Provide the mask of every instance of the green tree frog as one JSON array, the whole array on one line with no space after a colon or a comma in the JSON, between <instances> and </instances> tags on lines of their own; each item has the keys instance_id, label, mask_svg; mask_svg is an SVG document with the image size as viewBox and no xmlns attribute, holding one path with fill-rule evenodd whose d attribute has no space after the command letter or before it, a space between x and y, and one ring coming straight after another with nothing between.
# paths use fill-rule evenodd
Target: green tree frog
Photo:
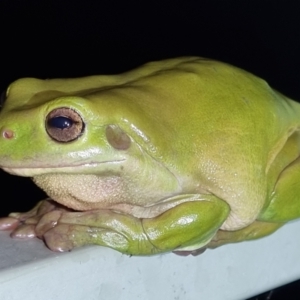
<instances>
[{"instance_id":1,"label":"green tree frog","mask_svg":"<svg viewBox=\"0 0 300 300\"><path fill-rule=\"evenodd\" d=\"M0 167L11 174L32 177L34 182L46 192L50 198L39 202L37 206L27 213L13 213L8 217L0 220L1 230L12 230L12 236L18 238L38 237L43 239L49 248L55 251L66 251L82 245L95 244L106 246L127 254L144 255L173 251L183 254L197 254L207 248L212 248L228 243L258 238L270 234L286 222L300 217L300 135L300 105L272 89L266 82L247 72L224 63L198 57L186 57L149 63L132 71L113 76L93 76L75 79L57 79L43 80L28 78L17 80L8 87L0 116Z\"/></svg>"}]
</instances>

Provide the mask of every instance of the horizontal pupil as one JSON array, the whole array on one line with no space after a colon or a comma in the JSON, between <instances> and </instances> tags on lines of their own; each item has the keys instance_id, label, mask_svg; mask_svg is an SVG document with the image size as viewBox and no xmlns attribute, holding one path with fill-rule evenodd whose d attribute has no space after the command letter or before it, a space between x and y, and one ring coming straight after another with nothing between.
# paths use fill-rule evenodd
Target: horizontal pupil
<instances>
[{"instance_id":1,"label":"horizontal pupil","mask_svg":"<svg viewBox=\"0 0 300 300\"><path fill-rule=\"evenodd\" d=\"M59 117L55 117L49 120L48 121L48 125L51 127L53 127L61 129L65 129L71 127L73 125L73 121L70 119L66 117L58 116Z\"/></svg>"}]
</instances>

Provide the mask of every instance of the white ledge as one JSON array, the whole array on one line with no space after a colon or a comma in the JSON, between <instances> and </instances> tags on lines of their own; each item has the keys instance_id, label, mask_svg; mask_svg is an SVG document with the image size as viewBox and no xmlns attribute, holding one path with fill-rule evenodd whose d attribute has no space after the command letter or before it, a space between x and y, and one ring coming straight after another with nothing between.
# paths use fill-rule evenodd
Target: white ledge
<instances>
[{"instance_id":1,"label":"white ledge","mask_svg":"<svg viewBox=\"0 0 300 300\"><path fill-rule=\"evenodd\" d=\"M260 240L224 246L214 250L209 250L197 257L183 257L177 256L172 253L150 257L128 257L110 249L97 246L92 246L77 249L69 253L53 253L44 246L42 242L36 239L28 241L19 241L10 239L7 232L0 232L0 300L39 299L47 300L84 299L127 300L141 299L145 300L174 299L198 299L225 300L244 299L300 278L300 261L299 257L300 241L299 237L300 227L300 220L286 225L271 236Z\"/></svg>"}]
</instances>

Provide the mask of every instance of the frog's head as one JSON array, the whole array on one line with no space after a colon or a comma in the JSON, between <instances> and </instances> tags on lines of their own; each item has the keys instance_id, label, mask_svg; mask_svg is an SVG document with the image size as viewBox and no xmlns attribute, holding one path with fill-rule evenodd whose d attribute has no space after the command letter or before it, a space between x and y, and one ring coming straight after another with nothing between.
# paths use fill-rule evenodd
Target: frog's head
<instances>
[{"instance_id":1,"label":"frog's head","mask_svg":"<svg viewBox=\"0 0 300 300\"><path fill-rule=\"evenodd\" d=\"M36 183L55 199L60 198L56 193L61 194L61 190L72 190L78 198L88 201L98 201L93 193L98 190L105 191L114 190L115 196L120 198L120 193L125 203L130 197L134 203L137 197L136 188L148 194L143 201L148 202L155 201L167 191L167 195L178 184L168 170L158 164L148 153L146 145L151 148L150 142L138 125L142 123L141 117L126 104L117 97L118 89L106 87L95 88L90 84L96 81L99 86L99 81L92 77L78 81L79 85L86 81L84 89L76 83L77 79L63 80L41 80L30 78L18 80L9 87L6 93L6 99L0 115L0 166L6 171L12 174L33 177ZM153 185L162 178L170 177L170 184L166 183L157 196L147 181L149 176L153 177L154 169L156 174L153 180ZM115 202L109 192L106 201ZM81 192L74 192L77 187ZM74 208L83 209L80 205Z\"/></svg>"},{"instance_id":2,"label":"frog's head","mask_svg":"<svg viewBox=\"0 0 300 300\"><path fill-rule=\"evenodd\" d=\"M43 173L61 172L67 168L69 173L76 172L83 167L86 171L97 163L95 157L101 153L102 157L101 162L110 161L123 161L122 151L108 151L118 147L124 150L130 148L130 139L123 131L123 145L113 144L112 132L116 131L114 127L109 124L98 124L97 128L88 125L96 121L92 103L86 99L75 94L71 96L60 90L52 90L48 80L47 87L43 88L44 82L40 80L27 78L17 81L8 88L6 94L6 100L1 113L1 165L9 172L24 176L34 176ZM108 157L110 153L114 157ZM109 138L106 138L106 132Z\"/></svg>"}]
</instances>

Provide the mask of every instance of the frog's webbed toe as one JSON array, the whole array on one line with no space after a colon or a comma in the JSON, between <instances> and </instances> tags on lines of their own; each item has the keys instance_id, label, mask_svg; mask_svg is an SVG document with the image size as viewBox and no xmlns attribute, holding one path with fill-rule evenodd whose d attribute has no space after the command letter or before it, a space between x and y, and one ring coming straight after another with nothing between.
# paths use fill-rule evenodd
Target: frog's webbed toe
<instances>
[{"instance_id":1,"label":"frog's webbed toe","mask_svg":"<svg viewBox=\"0 0 300 300\"><path fill-rule=\"evenodd\" d=\"M205 247L200 248L195 250L187 251L171 251L175 254L181 256L190 256L188 255L196 256L200 255L206 251L208 249Z\"/></svg>"},{"instance_id":2,"label":"frog's webbed toe","mask_svg":"<svg viewBox=\"0 0 300 300\"><path fill-rule=\"evenodd\" d=\"M0 230L3 231L8 230L12 230L16 228L19 224L19 220L15 218L11 217L4 217L0 219Z\"/></svg>"}]
</instances>

